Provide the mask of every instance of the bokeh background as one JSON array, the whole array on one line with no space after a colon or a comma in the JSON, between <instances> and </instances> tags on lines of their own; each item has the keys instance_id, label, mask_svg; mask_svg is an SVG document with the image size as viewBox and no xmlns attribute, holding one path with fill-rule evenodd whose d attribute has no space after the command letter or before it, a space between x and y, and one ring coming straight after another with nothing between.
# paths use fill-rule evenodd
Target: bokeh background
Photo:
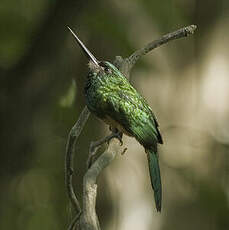
<instances>
[{"instance_id":1,"label":"bokeh background","mask_svg":"<svg viewBox=\"0 0 229 230\"><path fill-rule=\"evenodd\" d=\"M64 159L66 139L69 131L76 120L85 104L83 88L88 69L86 59L65 26L70 25L98 59L112 61L117 54L126 57L139 48L164 34L190 24L195 24L199 27L195 34L187 38L175 41L157 49L141 59L132 71L131 80L133 84L146 98L158 118L165 144L160 147L160 161L163 184L163 205L161 214L156 212L148 174L147 163L143 148L133 139L125 137L124 142L128 150L123 157L119 154L109 167L104 170L98 181L98 192L97 209L102 229L113 230L141 229L148 230L186 229L219 230L229 229L229 62L228 42L229 34L229 2L225 0L210 0L206 1L194 0L102 0L98 1L78 0L1 0L0 5L0 106L1 110L0 149L0 229L35 230L66 229L73 214L68 201L64 184ZM74 180L75 188L80 199L82 190L82 179L85 172L89 143L108 133L108 128L98 120L91 116L79 139L75 161L76 173Z\"/></svg>"}]
</instances>

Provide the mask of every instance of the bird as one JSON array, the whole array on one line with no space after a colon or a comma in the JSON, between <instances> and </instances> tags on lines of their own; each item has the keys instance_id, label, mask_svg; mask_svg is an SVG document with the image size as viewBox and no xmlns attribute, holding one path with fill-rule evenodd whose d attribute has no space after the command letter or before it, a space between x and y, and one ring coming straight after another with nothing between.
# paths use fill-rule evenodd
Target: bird
<instances>
[{"instance_id":1,"label":"bird","mask_svg":"<svg viewBox=\"0 0 229 230\"><path fill-rule=\"evenodd\" d=\"M88 59L89 72L86 81L84 92L86 100L86 105L91 113L114 129L116 129L122 135L123 133L128 136L133 137L143 146L147 155L150 179L154 194L154 198L157 212L161 212L162 198L162 187L159 163L158 148L158 144L163 144L163 140L159 130L159 124L152 110L142 95L133 87L129 81L114 65L107 61L98 61L95 57L86 47L69 26L68 28L75 39Z\"/></svg>"}]
</instances>

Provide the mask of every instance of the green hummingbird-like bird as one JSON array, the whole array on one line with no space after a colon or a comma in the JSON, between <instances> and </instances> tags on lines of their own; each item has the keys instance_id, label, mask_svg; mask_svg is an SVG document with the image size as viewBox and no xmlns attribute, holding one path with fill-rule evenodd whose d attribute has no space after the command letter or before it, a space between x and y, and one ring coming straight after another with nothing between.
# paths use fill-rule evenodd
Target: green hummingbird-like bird
<instances>
[{"instance_id":1,"label":"green hummingbird-like bird","mask_svg":"<svg viewBox=\"0 0 229 230\"><path fill-rule=\"evenodd\" d=\"M158 143L163 145L163 141L158 126L159 126L155 116L147 102L130 83L124 75L112 64L106 61L98 61L84 45L71 29L68 26L68 28L88 58L89 60L89 67L90 71L87 78L85 89L86 104L89 110L96 116L112 127L118 130L119 132L135 138L146 150L152 187L154 191L154 195L157 211L161 211L162 193L162 189L160 172L157 148Z\"/></svg>"}]
</instances>

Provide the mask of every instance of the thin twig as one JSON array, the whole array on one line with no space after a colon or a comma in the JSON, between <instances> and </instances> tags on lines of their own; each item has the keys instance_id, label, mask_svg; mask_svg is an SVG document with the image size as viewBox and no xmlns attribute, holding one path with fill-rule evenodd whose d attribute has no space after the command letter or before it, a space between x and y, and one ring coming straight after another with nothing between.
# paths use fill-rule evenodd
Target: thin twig
<instances>
[{"instance_id":1,"label":"thin twig","mask_svg":"<svg viewBox=\"0 0 229 230\"><path fill-rule=\"evenodd\" d=\"M148 53L154 49L173 40L181 38L186 37L194 33L197 27L196 25L190 25L186 27L184 27L182 28L173 32L167 34L163 36L159 39L153 41L146 45L142 48L136 51L131 55L127 58L123 59L122 57L118 56L116 57L115 62L114 60L116 66L120 69L121 73L122 71L126 77L129 78L129 75L131 70L136 63L140 58Z\"/></svg>"},{"instance_id":2,"label":"thin twig","mask_svg":"<svg viewBox=\"0 0 229 230\"><path fill-rule=\"evenodd\" d=\"M72 181L74 170L74 165L75 145L78 138L85 124L89 117L90 113L86 106L85 107L81 113L79 118L78 120L72 128L69 134L66 147L65 170L65 179L68 196L70 200L70 201L74 208L76 212L76 213L81 212L81 210L79 202L76 197L74 190Z\"/></svg>"},{"instance_id":3,"label":"thin twig","mask_svg":"<svg viewBox=\"0 0 229 230\"><path fill-rule=\"evenodd\" d=\"M191 25L180 29L176 31L165 35L161 38L150 43L141 49L140 49L135 52L128 58L128 62L130 63L129 68L130 69L134 66L137 60L152 50L170 41L184 37L186 37L191 34L193 34L197 26L193 25Z\"/></svg>"},{"instance_id":4,"label":"thin twig","mask_svg":"<svg viewBox=\"0 0 229 230\"><path fill-rule=\"evenodd\" d=\"M68 230L74 230L76 226L77 222L78 223L81 213L82 212L78 212L78 214L76 214L76 215L73 219L71 223L68 228Z\"/></svg>"}]
</instances>

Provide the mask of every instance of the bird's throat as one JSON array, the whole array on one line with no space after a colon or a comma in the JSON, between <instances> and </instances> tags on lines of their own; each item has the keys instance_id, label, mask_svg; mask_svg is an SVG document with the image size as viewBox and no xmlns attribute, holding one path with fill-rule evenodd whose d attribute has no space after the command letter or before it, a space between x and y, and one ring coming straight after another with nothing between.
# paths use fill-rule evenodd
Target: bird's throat
<instances>
[{"instance_id":1,"label":"bird's throat","mask_svg":"<svg viewBox=\"0 0 229 230\"><path fill-rule=\"evenodd\" d=\"M103 71L103 68L102 67L95 64L94 62L90 61L89 60L88 66L91 72L96 73L96 74L100 72L101 71Z\"/></svg>"}]
</instances>

